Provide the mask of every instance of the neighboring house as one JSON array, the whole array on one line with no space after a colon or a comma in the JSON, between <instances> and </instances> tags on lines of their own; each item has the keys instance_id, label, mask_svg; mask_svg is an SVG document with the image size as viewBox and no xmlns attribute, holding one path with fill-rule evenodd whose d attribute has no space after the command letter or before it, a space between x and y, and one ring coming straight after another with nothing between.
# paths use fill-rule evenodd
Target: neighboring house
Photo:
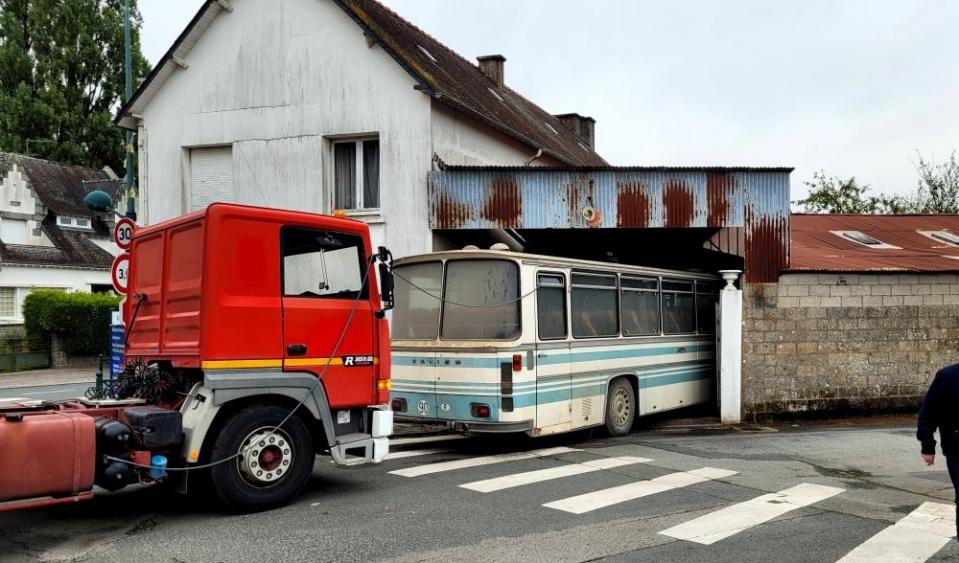
<instances>
[{"instance_id":1,"label":"neighboring house","mask_svg":"<svg viewBox=\"0 0 959 563\"><path fill-rule=\"evenodd\" d=\"M371 224L375 244L387 244L397 256L426 252L443 245L442 234L430 230L429 171L445 165L605 166L605 161L593 150L594 120L575 114L552 115L505 85L505 59L498 55L479 58L476 66L375 0L207 0L117 117L118 125L138 132L139 160L140 220L147 225L201 208L214 201L231 201L328 213L338 209Z\"/></svg>"},{"instance_id":2,"label":"neighboring house","mask_svg":"<svg viewBox=\"0 0 959 563\"><path fill-rule=\"evenodd\" d=\"M21 309L24 297L35 289L48 288L75 291L112 291L110 268L116 248L111 239L112 217L98 217L83 205L82 199L86 193L95 189L115 191L117 184L106 172L7 153L0 153L0 324L19 324L23 321Z\"/></svg>"},{"instance_id":3,"label":"neighboring house","mask_svg":"<svg viewBox=\"0 0 959 563\"><path fill-rule=\"evenodd\" d=\"M916 407L935 371L959 359L959 215L886 216L866 215L792 215L790 222L791 244L790 267L779 276L778 284L758 284L746 287L743 330L743 383L745 412L757 414L827 410Z\"/></svg>"}]
</instances>

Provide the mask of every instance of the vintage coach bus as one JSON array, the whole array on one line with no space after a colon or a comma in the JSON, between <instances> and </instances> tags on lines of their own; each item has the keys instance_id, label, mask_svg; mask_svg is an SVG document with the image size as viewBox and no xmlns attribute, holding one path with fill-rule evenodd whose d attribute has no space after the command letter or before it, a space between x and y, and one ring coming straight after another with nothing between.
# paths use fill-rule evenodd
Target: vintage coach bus
<instances>
[{"instance_id":1,"label":"vintage coach bus","mask_svg":"<svg viewBox=\"0 0 959 563\"><path fill-rule=\"evenodd\" d=\"M613 436L628 433L636 417L709 401L715 395L715 323L719 284L715 276L599 262L478 249L434 253L397 260L395 265L396 301L392 325L393 346L392 407L397 415L450 423L456 429L473 432L526 432L534 437L604 424Z\"/></svg>"}]
</instances>

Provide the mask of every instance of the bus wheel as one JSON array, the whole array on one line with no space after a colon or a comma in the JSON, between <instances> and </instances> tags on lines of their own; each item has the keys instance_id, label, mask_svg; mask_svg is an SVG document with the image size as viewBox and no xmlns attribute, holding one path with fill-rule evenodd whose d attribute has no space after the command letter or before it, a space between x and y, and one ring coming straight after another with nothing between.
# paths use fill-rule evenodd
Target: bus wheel
<instances>
[{"instance_id":1,"label":"bus wheel","mask_svg":"<svg viewBox=\"0 0 959 563\"><path fill-rule=\"evenodd\" d=\"M294 414L279 428L275 427L289 414L289 409L275 405L257 405L239 411L228 419L215 437L210 457L212 461L229 459L212 467L210 475L213 487L219 498L231 509L241 511L260 510L286 504L299 494L312 474L315 457L311 433L301 418Z\"/></svg>"},{"instance_id":2,"label":"bus wheel","mask_svg":"<svg viewBox=\"0 0 959 563\"><path fill-rule=\"evenodd\" d=\"M635 418L636 407L633 387L629 380L621 377L610 382L606 404L605 425L611 436L620 436L629 433Z\"/></svg>"}]
</instances>

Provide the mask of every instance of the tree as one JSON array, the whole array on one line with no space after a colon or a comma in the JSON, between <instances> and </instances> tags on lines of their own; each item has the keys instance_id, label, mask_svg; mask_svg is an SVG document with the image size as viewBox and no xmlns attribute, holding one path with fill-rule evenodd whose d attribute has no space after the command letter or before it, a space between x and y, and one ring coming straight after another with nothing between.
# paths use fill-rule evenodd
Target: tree
<instances>
[{"instance_id":1,"label":"tree","mask_svg":"<svg viewBox=\"0 0 959 563\"><path fill-rule=\"evenodd\" d=\"M937 163L932 160L927 161L918 153L919 162L916 167L919 174L916 208L918 212L923 213L954 214L959 212L959 163L956 152L954 150L948 160L942 163Z\"/></svg>"},{"instance_id":2,"label":"tree","mask_svg":"<svg viewBox=\"0 0 959 563\"><path fill-rule=\"evenodd\" d=\"M124 169L124 133L112 125L112 117L123 101L124 79L124 49L123 0L0 0L0 150L22 153L49 159L98 168L107 165L119 172ZM141 53L139 33L142 22L135 0L130 0L132 16L132 55L134 84L139 83L149 71L149 65Z\"/></svg>"},{"instance_id":3,"label":"tree","mask_svg":"<svg viewBox=\"0 0 959 563\"><path fill-rule=\"evenodd\" d=\"M912 205L907 199L882 195L874 196L867 195L870 189L868 184L860 185L854 176L844 180L834 176L828 177L821 171L813 174L813 180L803 182L810 190L807 198L793 203L803 206L803 211L811 213L881 214L898 214L910 212Z\"/></svg>"}]
</instances>

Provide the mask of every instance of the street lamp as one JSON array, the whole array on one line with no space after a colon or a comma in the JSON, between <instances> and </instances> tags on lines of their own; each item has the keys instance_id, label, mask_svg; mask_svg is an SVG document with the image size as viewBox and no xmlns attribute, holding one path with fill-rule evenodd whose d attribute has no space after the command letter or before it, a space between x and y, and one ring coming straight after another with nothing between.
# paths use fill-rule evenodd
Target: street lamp
<instances>
[{"instance_id":1,"label":"street lamp","mask_svg":"<svg viewBox=\"0 0 959 563\"><path fill-rule=\"evenodd\" d=\"M123 216L120 212L114 208L112 197L104 191L98 190L94 190L90 192L83 198L83 202L87 207L96 212L105 213L111 212L119 216Z\"/></svg>"}]
</instances>

